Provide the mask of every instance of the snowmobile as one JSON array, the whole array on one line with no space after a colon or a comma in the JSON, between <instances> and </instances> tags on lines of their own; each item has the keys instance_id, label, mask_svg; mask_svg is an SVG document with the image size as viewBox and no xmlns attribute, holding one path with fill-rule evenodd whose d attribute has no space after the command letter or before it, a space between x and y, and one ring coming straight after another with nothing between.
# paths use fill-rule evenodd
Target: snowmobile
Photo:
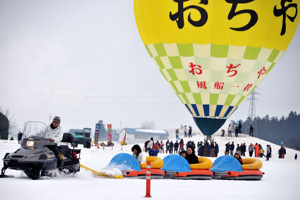
<instances>
[{"instance_id":1,"label":"snowmobile","mask_svg":"<svg viewBox=\"0 0 300 200\"><path fill-rule=\"evenodd\" d=\"M45 137L47 125L42 122L31 122L26 123L24 128L23 137L21 141L21 148L12 153L6 153L3 159L3 167L1 170L1 177L6 177L5 172L8 169L18 170L22 170L28 177L35 180L40 178L42 176L51 176L57 172L67 174L74 174L80 170L80 149L74 149L74 137L69 133L64 133L62 141L61 142L65 144L59 146L61 159L63 162L59 164L58 160L53 151L51 151L48 147L52 145L56 145L54 142ZM73 147L72 149L68 146L70 143Z\"/></svg>"}]
</instances>

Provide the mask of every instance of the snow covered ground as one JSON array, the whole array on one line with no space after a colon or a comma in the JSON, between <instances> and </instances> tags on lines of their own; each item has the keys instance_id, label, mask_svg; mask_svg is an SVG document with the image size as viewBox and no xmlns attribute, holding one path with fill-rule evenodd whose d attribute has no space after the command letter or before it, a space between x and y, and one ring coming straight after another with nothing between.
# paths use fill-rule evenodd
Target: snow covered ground
<instances>
[{"instance_id":1,"label":"snow covered ground","mask_svg":"<svg viewBox=\"0 0 300 200\"><path fill-rule=\"evenodd\" d=\"M300 157L300 152L295 150L287 149L287 154L285 159L278 159L278 154L279 146L256 138L253 138L243 135L241 137L223 138L217 136L213 137L220 147L220 152L219 156L223 155L225 144L229 141L234 141L235 144L246 143L247 147L250 143L260 143L265 150L267 143L272 146L272 157L269 162L262 158L263 166L262 170L265 174L261 181L237 181L215 180L151 180L151 194L153 199L185 199L189 198L198 199L220 199L224 200L228 199L232 200L236 199L251 200L269 199L276 200L300 200L300 158L297 160L293 159L296 152ZM0 179L0 200L17 200L21 199L40 200L70 199L74 200L103 199L120 199L124 200L141 199L145 196L146 181L138 179L112 179L95 177L88 171L81 169L81 171L73 177L62 176L53 178L42 178L39 180L30 180L23 172L11 170L7 170L6 174L15 176L12 178L4 178ZM109 147L105 149L92 147L91 149L82 149L81 159L81 163L88 167L99 171L107 165L113 156L121 152L130 152L132 145L125 146L122 151L120 146L116 145L113 149ZM6 152L12 152L20 147L16 141L0 141L0 157L2 158ZM191 139L196 143L203 140L204 136L196 136ZM168 154L158 154L162 158ZM190 139L184 138L185 143ZM1 161L0 167L4 166ZM214 161L215 157L210 159Z\"/></svg>"}]
</instances>

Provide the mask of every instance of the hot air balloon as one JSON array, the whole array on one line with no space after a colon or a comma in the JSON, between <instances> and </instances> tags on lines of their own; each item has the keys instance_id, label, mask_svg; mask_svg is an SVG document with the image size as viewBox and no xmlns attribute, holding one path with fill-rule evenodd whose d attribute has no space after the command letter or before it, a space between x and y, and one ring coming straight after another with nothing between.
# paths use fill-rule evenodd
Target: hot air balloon
<instances>
[{"instance_id":1,"label":"hot air balloon","mask_svg":"<svg viewBox=\"0 0 300 200\"><path fill-rule=\"evenodd\" d=\"M172 87L179 98L193 117L195 122L203 134L209 136L216 132L224 123L227 119L266 76L278 61L288 47L296 30L299 20L298 8L300 4L300 0L134 0L134 10L137 27L145 47L162 74Z\"/></svg>"}]
</instances>

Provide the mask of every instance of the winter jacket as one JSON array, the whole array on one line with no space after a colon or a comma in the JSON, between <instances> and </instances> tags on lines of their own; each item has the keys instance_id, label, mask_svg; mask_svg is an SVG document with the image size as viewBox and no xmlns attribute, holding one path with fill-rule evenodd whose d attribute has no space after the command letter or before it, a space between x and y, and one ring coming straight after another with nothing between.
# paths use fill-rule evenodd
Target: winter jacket
<instances>
[{"instance_id":1,"label":"winter jacket","mask_svg":"<svg viewBox=\"0 0 300 200\"><path fill-rule=\"evenodd\" d=\"M216 144L215 149L215 154L217 155L219 152L219 148L218 144Z\"/></svg>"},{"instance_id":2,"label":"winter jacket","mask_svg":"<svg viewBox=\"0 0 300 200\"><path fill-rule=\"evenodd\" d=\"M185 125L184 129L184 133L187 133L187 127Z\"/></svg>"},{"instance_id":3,"label":"winter jacket","mask_svg":"<svg viewBox=\"0 0 300 200\"><path fill-rule=\"evenodd\" d=\"M254 145L255 151L255 156L258 157L259 153L259 145Z\"/></svg>"},{"instance_id":4,"label":"winter jacket","mask_svg":"<svg viewBox=\"0 0 300 200\"><path fill-rule=\"evenodd\" d=\"M153 149L153 147L154 143L151 139L147 145L148 150L149 149Z\"/></svg>"},{"instance_id":5,"label":"winter jacket","mask_svg":"<svg viewBox=\"0 0 300 200\"><path fill-rule=\"evenodd\" d=\"M194 153L190 154L187 154L186 156L186 160L187 160L189 164L194 164L199 163L198 158Z\"/></svg>"},{"instance_id":6,"label":"winter jacket","mask_svg":"<svg viewBox=\"0 0 300 200\"><path fill-rule=\"evenodd\" d=\"M174 146L174 150L175 148L177 151L179 144L178 142L175 142Z\"/></svg>"},{"instance_id":7,"label":"winter jacket","mask_svg":"<svg viewBox=\"0 0 300 200\"><path fill-rule=\"evenodd\" d=\"M139 163L144 163L145 162L143 157L143 153L139 153L138 157L136 154L133 154L133 156L137 159Z\"/></svg>"},{"instance_id":8,"label":"winter jacket","mask_svg":"<svg viewBox=\"0 0 300 200\"><path fill-rule=\"evenodd\" d=\"M158 150L159 148L159 146L156 142L153 147L153 149Z\"/></svg>"},{"instance_id":9,"label":"winter jacket","mask_svg":"<svg viewBox=\"0 0 300 200\"><path fill-rule=\"evenodd\" d=\"M279 151L279 158L284 158L284 157L286 153L286 152L285 148L280 148Z\"/></svg>"},{"instance_id":10,"label":"winter jacket","mask_svg":"<svg viewBox=\"0 0 300 200\"><path fill-rule=\"evenodd\" d=\"M169 150L169 146L170 142L167 141L166 144L166 150Z\"/></svg>"},{"instance_id":11,"label":"winter jacket","mask_svg":"<svg viewBox=\"0 0 300 200\"><path fill-rule=\"evenodd\" d=\"M237 159L239 161L242 166L243 162L243 159L240 157L241 158Z\"/></svg>"},{"instance_id":12,"label":"winter jacket","mask_svg":"<svg viewBox=\"0 0 300 200\"><path fill-rule=\"evenodd\" d=\"M249 153L250 152L253 152L254 150L253 144L252 146L251 144L248 148Z\"/></svg>"},{"instance_id":13,"label":"winter jacket","mask_svg":"<svg viewBox=\"0 0 300 200\"><path fill-rule=\"evenodd\" d=\"M174 147L172 140L169 145L169 150L172 151L173 151L173 147Z\"/></svg>"},{"instance_id":14,"label":"winter jacket","mask_svg":"<svg viewBox=\"0 0 300 200\"><path fill-rule=\"evenodd\" d=\"M57 127L55 129L51 123L47 128L45 132L45 138L49 138L53 139L56 144L59 146L63 136L63 132L60 125Z\"/></svg>"},{"instance_id":15,"label":"winter jacket","mask_svg":"<svg viewBox=\"0 0 300 200\"><path fill-rule=\"evenodd\" d=\"M235 145L233 144L230 145L230 150L233 151L234 151L234 149Z\"/></svg>"}]
</instances>

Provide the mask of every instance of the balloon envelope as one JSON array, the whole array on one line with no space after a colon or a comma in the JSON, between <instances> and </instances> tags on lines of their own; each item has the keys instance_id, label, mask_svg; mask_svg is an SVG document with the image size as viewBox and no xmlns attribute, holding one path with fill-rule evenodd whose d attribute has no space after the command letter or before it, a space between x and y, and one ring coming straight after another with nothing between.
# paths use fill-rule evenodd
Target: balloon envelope
<instances>
[{"instance_id":1,"label":"balloon envelope","mask_svg":"<svg viewBox=\"0 0 300 200\"><path fill-rule=\"evenodd\" d=\"M279 60L288 46L296 30L299 19L298 8L300 4L300 0L287 1L283 0L264 1L260 0L237 1L225 0L134 0L135 17L138 29L144 44L148 52L164 77L172 87L179 98L193 117L197 125L205 135L211 135L221 127L229 116L238 108L241 103L265 77Z\"/></svg>"}]
</instances>

